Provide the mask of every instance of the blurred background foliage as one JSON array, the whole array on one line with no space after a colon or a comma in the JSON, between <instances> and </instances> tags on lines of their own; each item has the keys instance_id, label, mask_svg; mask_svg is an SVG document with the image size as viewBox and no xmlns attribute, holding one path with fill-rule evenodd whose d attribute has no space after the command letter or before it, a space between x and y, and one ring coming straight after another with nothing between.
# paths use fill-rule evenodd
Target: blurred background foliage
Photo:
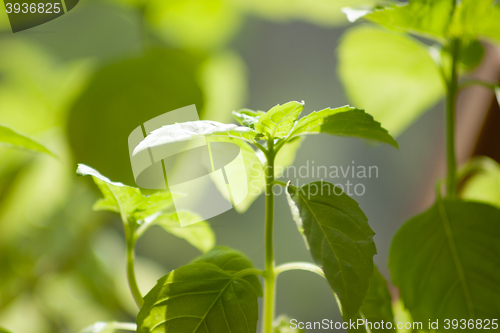
<instances>
[{"instance_id":1,"label":"blurred background foliage","mask_svg":"<svg viewBox=\"0 0 500 333\"><path fill-rule=\"evenodd\" d=\"M57 154L58 159L0 145L0 325L17 332L76 332L95 321L132 320L137 312L125 281L125 248L119 221L112 214L92 212L91 206L99 195L91 181L75 178L76 163L86 163L113 180L134 185L128 154L127 139L129 133L141 123L167 111L195 103L202 119L230 122L232 110L244 107L266 110L276 104L292 100L306 100L306 112L348 104L335 69L338 57L335 48L347 22L340 8L374 2L368 0L84 0L71 13L27 31L11 34L3 7L0 13L0 123L35 138ZM365 195L357 198L375 230L379 254L374 260L387 278L387 253L392 236L399 225L416 211L413 202L418 199L419 185L435 161L430 146L441 146L442 116L434 111L423 116L399 137L400 152L350 139L318 137L306 139L295 163L299 166L314 161L315 165L376 165L379 169L379 177L361 180L367 189ZM293 272L279 278L277 312L305 321L341 318L326 282L309 273ZM160 276L201 254L186 242L161 232L148 232L138 245L137 276L143 293L150 289ZM263 261L263 225L264 203L260 197L244 215L231 211L210 220L220 244L246 252L259 267ZM285 198L281 196L277 201L276 256L278 262L311 259L290 216ZM364 68L356 67L355 56L367 56L352 48L352 54L339 54L353 61L344 69L362 77ZM442 94L440 88L423 85L421 89L433 90L421 103L425 106L433 105ZM393 130L399 132L418 116L407 112ZM491 186L484 180L479 185L465 189L472 198L481 193L480 186ZM475 177L480 179L499 172L494 165ZM363 91L377 94L373 81L367 80ZM371 43L393 43L395 37L386 36L383 41L372 39ZM398 59L407 64L419 60L417 51L412 59ZM422 75L433 74L422 62ZM303 183L319 179L308 174ZM377 57L378 44L371 47ZM400 71L392 74L404 80ZM394 92L394 104L401 103Z\"/></svg>"}]
</instances>

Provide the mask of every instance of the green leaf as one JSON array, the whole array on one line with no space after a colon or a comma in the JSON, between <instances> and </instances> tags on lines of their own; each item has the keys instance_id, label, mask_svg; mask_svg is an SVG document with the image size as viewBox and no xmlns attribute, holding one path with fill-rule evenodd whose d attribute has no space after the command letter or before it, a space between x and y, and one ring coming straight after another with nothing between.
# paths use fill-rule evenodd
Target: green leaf
<instances>
[{"instance_id":1,"label":"green leaf","mask_svg":"<svg viewBox=\"0 0 500 333\"><path fill-rule=\"evenodd\" d=\"M463 40L480 38L484 38L499 42L500 42L500 27L498 23L500 20L500 5L493 0L463 0L457 8L450 30L450 35L453 37L457 37Z\"/></svg>"},{"instance_id":2,"label":"green leaf","mask_svg":"<svg viewBox=\"0 0 500 333\"><path fill-rule=\"evenodd\" d=\"M11 333L13 332L9 331L8 330L1 327L0 328L0 333Z\"/></svg>"},{"instance_id":3,"label":"green leaf","mask_svg":"<svg viewBox=\"0 0 500 333\"><path fill-rule=\"evenodd\" d=\"M471 40L462 45L460 52L459 57L460 64L462 69L466 71L470 71L478 67L482 61L484 57L485 51L484 46L477 40Z\"/></svg>"},{"instance_id":4,"label":"green leaf","mask_svg":"<svg viewBox=\"0 0 500 333\"><path fill-rule=\"evenodd\" d=\"M291 326L290 322L291 318L285 315L280 315L275 321L273 331L273 333L305 333L306 331L302 329L295 329L291 328Z\"/></svg>"},{"instance_id":5,"label":"green leaf","mask_svg":"<svg viewBox=\"0 0 500 333\"><path fill-rule=\"evenodd\" d=\"M206 0L202 1L194 0L178 0L162 1L149 1L146 13L148 20L160 35L166 39L171 44L175 44L178 48L195 49L210 49L223 47L227 40L236 34L241 26L242 18L240 13L231 2L220 0Z\"/></svg>"},{"instance_id":6,"label":"green leaf","mask_svg":"<svg viewBox=\"0 0 500 333\"><path fill-rule=\"evenodd\" d=\"M57 158L57 156L41 144L30 138L13 130L6 126L0 125L0 142L3 143L14 146L37 152L45 153Z\"/></svg>"},{"instance_id":7,"label":"green leaf","mask_svg":"<svg viewBox=\"0 0 500 333\"><path fill-rule=\"evenodd\" d=\"M234 205L235 209L241 213L245 212L260 194L265 185L264 174L262 163L251 145L241 140L229 137L219 137L207 137L207 142L211 143L218 142L236 144L240 149L243 159L243 166L233 164L229 167L224 168L227 175L232 173L231 182L231 196L239 198L245 196L243 200ZM210 177L223 196L230 202L231 198L227 196L228 192L227 185L224 180L219 177ZM227 147L216 145L210 145L212 155L220 157L224 156Z\"/></svg>"},{"instance_id":8,"label":"green leaf","mask_svg":"<svg viewBox=\"0 0 500 333\"><path fill-rule=\"evenodd\" d=\"M300 20L326 27L342 26L348 23L344 15L342 14L341 9L347 6L352 6L372 4L379 2L375 0L337 0L333 1L329 0L296 0L292 1L286 0L239 0L234 2L242 6L245 11L262 16L275 22L292 21Z\"/></svg>"},{"instance_id":9,"label":"green leaf","mask_svg":"<svg viewBox=\"0 0 500 333\"><path fill-rule=\"evenodd\" d=\"M98 200L94 206L94 210L105 210L115 212L120 214L125 223L130 218L136 221L171 207L173 203L172 194L168 192L161 192L148 196L144 196L138 188L130 187L118 182L114 182L102 175L96 170L83 164L78 164L77 175L84 176L90 175L105 198Z\"/></svg>"},{"instance_id":10,"label":"green leaf","mask_svg":"<svg viewBox=\"0 0 500 333\"><path fill-rule=\"evenodd\" d=\"M117 331L124 331L122 330L131 331L136 331L137 327L134 323L111 322L97 322L92 325L85 328L79 333L113 333Z\"/></svg>"},{"instance_id":11,"label":"green leaf","mask_svg":"<svg viewBox=\"0 0 500 333\"><path fill-rule=\"evenodd\" d=\"M291 101L282 105L276 105L267 112L259 116L258 120L254 125L256 131L267 134L272 138L279 138L287 136L292 129L304 106L304 102Z\"/></svg>"},{"instance_id":12,"label":"green leaf","mask_svg":"<svg viewBox=\"0 0 500 333\"><path fill-rule=\"evenodd\" d=\"M389 135L388 131L381 127L381 124L375 121L372 116L361 110L347 106L334 109L329 108L320 111L314 112L299 120L290 137L297 135L313 134L318 133L323 133L340 136L351 136L374 140L386 143L398 148L397 142Z\"/></svg>"},{"instance_id":13,"label":"green leaf","mask_svg":"<svg viewBox=\"0 0 500 333\"><path fill-rule=\"evenodd\" d=\"M193 121L191 122L178 123L171 125L166 125L152 132L142 141L138 144L133 153L134 155L141 151L145 150L149 148L153 148L172 143L191 140L197 138L207 136L220 136L241 139L248 142L252 142L259 134L250 128L242 126L238 126L233 124L225 124L213 121Z\"/></svg>"},{"instance_id":14,"label":"green leaf","mask_svg":"<svg viewBox=\"0 0 500 333\"><path fill-rule=\"evenodd\" d=\"M445 199L437 201L429 210L411 219L404 224L394 237L389 256L389 266L394 284L398 287L405 306L411 313L414 320L423 322L439 320L440 326L444 319L479 319L496 318L500 312L500 304L497 297L500 293L500 285L497 280L500 275L500 210L487 204Z\"/></svg>"},{"instance_id":15,"label":"green leaf","mask_svg":"<svg viewBox=\"0 0 500 333\"><path fill-rule=\"evenodd\" d=\"M148 228L153 225L157 225L159 226L169 233L177 237L185 240L204 253L212 249L215 245L215 235L208 222L201 220L201 217L196 214L188 212L177 212L179 213L162 214L157 217L150 223L147 219L145 222L150 224L144 228ZM180 225L179 218L180 214L183 221L201 221L196 223L186 225L184 227ZM139 236L145 231L141 225L141 230Z\"/></svg>"},{"instance_id":16,"label":"green leaf","mask_svg":"<svg viewBox=\"0 0 500 333\"><path fill-rule=\"evenodd\" d=\"M376 253L375 244L372 240L374 233L368 224L368 220L356 202L332 184L324 182L314 182L298 188L289 185L287 189L287 196L294 220L305 237L306 241L314 260L323 268L329 284L341 301L344 320L355 318L367 294L370 280L374 273L373 257Z\"/></svg>"},{"instance_id":17,"label":"green leaf","mask_svg":"<svg viewBox=\"0 0 500 333\"><path fill-rule=\"evenodd\" d=\"M392 298L388 288L387 282L383 276L381 275L376 266L374 266L375 271L373 276L370 280L368 292L366 297L361 307L360 311L365 319L372 323L384 321L393 323L393 328L391 329L380 329L372 329L371 331L379 332L383 331L388 332L394 332L396 326L394 322L394 316L392 308Z\"/></svg>"},{"instance_id":18,"label":"green leaf","mask_svg":"<svg viewBox=\"0 0 500 333\"><path fill-rule=\"evenodd\" d=\"M223 142L234 143L240 147L244 163L244 169L237 168L237 166L233 166L228 170L226 167L226 173L230 172L233 173L231 189L232 196L245 196L245 198L234 206L236 210L240 213L246 212L253 202L264 192L265 184L265 174L262 162L265 158L264 154L259 150L256 151L247 143L237 139L226 137L210 137L206 140L211 143L214 142ZM291 140L284 145L278 153L275 159L275 177L278 178L282 175L283 171L294 162L297 152L303 140L302 138L298 137ZM227 185L224 181L217 177L211 177L217 187L227 200L231 200L227 195ZM215 146L211 145L212 155L221 156L224 154L224 146L219 149ZM241 192L236 194L234 189Z\"/></svg>"},{"instance_id":19,"label":"green leaf","mask_svg":"<svg viewBox=\"0 0 500 333\"><path fill-rule=\"evenodd\" d=\"M190 263L199 263L201 262L213 264L227 272L238 272L246 269L250 269L254 267L252 262L249 258L239 251L223 246L218 246L202 256L195 259ZM258 278L254 275L249 275L244 277L253 287L259 297L263 296L262 288Z\"/></svg>"},{"instance_id":20,"label":"green leaf","mask_svg":"<svg viewBox=\"0 0 500 333\"><path fill-rule=\"evenodd\" d=\"M397 4L382 8L376 7L368 10L364 9L357 10L350 8L344 10L351 22L361 17L390 29L417 34L426 37L437 39L441 41L445 40L448 28L452 18L453 12L453 0L410 0L409 3L403 5Z\"/></svg>"},{"instance_id":21,"label":"green leaf","mask_svg":"<svg viewBox=\"0 0 500 333\"><path fill-rule=\"evenodd\" d=\"M427 47L413 38L389 31L363 26L349 30L344 36L339 47L339 56L338 71L343 84L352 103L362 108L367 109L372 116L383 124L386 129L394 136L398 135L427 109L438 101L444 94L444 86L436 65L428 52Z\"/></svg>"},{"instance_id":22,"label":"green leaf","mask_svg":"<svg viewBox=\"0 0 500 333\"><path fill-rule=\"evenodd\" d=\"M256 111L248 109L243 109L241 110L232 112L233 116L241 125L255 129L254 126L255 123L258 122L259 117L266 113L263 111Z\"/></svg>"},{"instance_id":23,"label":"green leaf","mask_svg":"<svg viewBox=\"0 0 500 333\"><path fill-rule=\"evenodd\" d=\"M74 160L92 166L111 179L128 184L134 184L135 180L131 167L130 154L127 144L129 136L137 127L162 114L190 105L195 104L198 111L205 110L205 93L201 84L204 79L199 71L206 59L203 54L171 49L155 48L149 50L122 60L111 62L95 71L83 90L73 102L69 110L67 131Z\"/></svg>"},{"instance_id":24,"label":"green leaf","mask_svg":"<svg viewBox=\"0 0 500 333\"><path fill-rule=\"evenodd\" d=\"M465 168L467 169L471 169L472 173L463 186L461 193L461 197L468 200L478 201L491 204L500 208L500 164L490 158L484 157L472 159Z\"/></svg>"},{"instance_id":25,"label":"green leaf","mask_svg":"<svg viewBox=\"0 0 500 333\"><path fill-rule=\"evenodd\" d=\"M305 138L301 137L296 137L288 140L284 146L280 150L275 158L274 169L275 178L280 178L288 166L290 166L295 162L296 154ZM262 168L262 176L265 183L265 174ZM264 156L261 157L264 158Z\"/></svg>"},{"instance_id":26,"label":"green leaf","mask_svg":"<svg viewBox=\"0 0 500 333\"><path fill-rule=\"evenodd\" d=\"M239 333L256 332L258 319L258 292L243 276L242 272L228 272L211 263L200 262L180 267L159 280L157 284L144 298L145 302L137 317L138 333L167 333L192 332L221 333Z\"/></svg>"}]
</instances>

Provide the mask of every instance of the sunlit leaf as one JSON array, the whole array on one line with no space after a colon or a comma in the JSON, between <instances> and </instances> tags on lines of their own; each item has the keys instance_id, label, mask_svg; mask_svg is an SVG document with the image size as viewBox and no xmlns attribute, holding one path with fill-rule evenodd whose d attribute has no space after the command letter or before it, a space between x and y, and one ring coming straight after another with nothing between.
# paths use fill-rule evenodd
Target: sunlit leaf
<instances>
[{"instance_id":1,"label":"sunlit leaf","mask_svg":"<svg viewBox=\"0 0 500 333\"><path fill-rule=\"evenodd\" d=\"M369 10L363 9L350 9L345 11L350 19L352 21L360 17L388 28L400 31L414 33L428 37L436 38L439 40L445 40L448 27L452 19L453 9L453 0L411 0L405 5L397 4L381 8L375 7Z\"/></svg>"},{"instance_id":2,"label":"sunlit leaf","mask_svg":"<svg viewBox=\"0 0 500 333\"><path fill-rule=\"evenodd\" d=\"M500 43L500 28L498 24L500 17L500 4L493 0L463 0L457 8L453 23L451 27L451 35L465 39L486 38Z\"/></svg>"},{"instance_id":3,"label":"sunlit leaf","mask_svg":"<svg viewBox=\"0 0 500 333\"><path fill-rule=\"evenodd\" d=\"M231 143L238 146L242 155L243 161L243 165L232 165L231 168L225 168L225 173L233 173L231 188L231 195L239 197L244 196L243 200L234 206L237 211L241 213L245 212L261 193L265 185L264 174L262 163L256 154L256 151L248 143L238 139L220 136L207 138L207 142L214 143L218 142L227 143ZM224 180L219 177L210 177L223 196L229 201L232 199L228 196L227 185ZM225 146L219 147L216 145L210 145L213 154L221 157L226 150ZM240 193L233 193L233 190L242 192Z\"/></svg>"},{"instance_id":4,"label":"sunlit leaf","mask_svg":"<svg viewBox=\"0 0 500 333\"><path fill-rule=\"evenodd\" d=\"M444 95L444 87L438 69L428 52L427 47L416 40L393 32L372 27L363 27L353 28L344 36L339 47L339 60L338 69L343 84L353 104L365 109L394 136L399 134L412 122Z\"/></svg>"},{"instance_id":5,"label":"sunlit leaf","mask_svg":"<svg viewBox=\"0 0 500 333\"><path fill-rule=\"evenodd\" d=\"M398 148L398 144L380 124L374 120L372 116L359 109L346 106L335 109L326 109L312 113L305 117L299 120L292 133L291 136L321 133L340 136L350 136L373 140L386 143Z\"/></svg>"},{"instance_id":6,"label":"sunlit leaf","mask_svg":"<svg viewBox=\"0 0 500 333\"><path fill-rule=\"evenodd\" d=\"M191 122L179 123L164 126L150 133L144 140L140 142L134 150L134 154L150 148L154 148L171 143L186 141L206 136L219 136L235 138L250 142L259 134L248 127L239 126L232 124L225 124L213 121L193 121Z\"/></svg>"},{"instance_id":7,"label":"sunlit leaf","mask_svg":"<svg viewBox=\"0 0 500 333\"><path fill-rule=\"evenodd\" d=\"M147 196L143 195L138 188L130 187L118 182L113 182L101 174L96 170L83 164L79 164L77 171L77 175L84 176L90 175L105 198L98 200L94 206L94 210L105 210L115 212L120 214L124 222L128 221L128 218L132 218L136 221L144 218L169 208L173 203L172 194L168 192L162 192Z\"/></svg>"},{"instance_id":8,"label":"sunlit leaf","mask_svg":"<svg viewBox=\"0 0 500 333\"><path fill-rule=\"evenodd\" d=\"M169 233L177 237L184 239L202 252L207 252L215 246L215 235L211 228L209 223L205 221L202 221L202 218L196 214L188 212L176 212L178 213L163 214L156 216L150 223L147 219L144 223L148 223L148 228L153 225L157 225L159 226ZM179 220L188 221L187 226L181 226ZM193 224L189 223L190 220L197 221ZM140 229L142 234L143 229Z\"/></svg>"},{"instance_id":9,"label":"sunlit leaf","mask_svg":"<svg viewBox=\"0 0 500 333\"><path fill-rule=\"evenodd\" d=\"M6 144L18 147L25 149L43 153L51 155L54 157L56 157L54 153L53 153L43 145L28 137L15 131L8 127L0 125L0 143Z\"/></svg>"},{"instance_id":10,"label":"sunlit leaf","mask_svg":"<svg viewBox=\"0 0 500 333\"><path fill-rule=\"evenodd\" d=\"M256 111L247 109L243 109L238 111L233 111L233 113L232 113L234 117L241 125L255 129L254 126L258 121L259 117L266 113L263 111Z\"/></svg>"},{"instance_id":11,"label":"sunlit leaf","mask_svg":"<svg viewBox=\"0 0 500 333\"><path fill-rule=\"evenodd\" d=\"M298 188L289 185L287 189L287 196L293 217L299 229L303 234L314 260L322 267L329 284L340 300L344 319L352 319L356 317L369 289L369 283L374 271L373 260L376 250L373 238L374 233L368 224L368 220L356 202L332 184L324 182L314 182Z\"/></svg>"},{"instance_id":12,"label":"sunlit leaf","mask_svg":"<svg viewBox=\"0 0 500 333\"><path fill-rule=\"evenodd\" d=\"M182 48L209 49L215 48L224 44L238 32L242 19L240 13L231 1L219 0L169 0L167 1L159 0L148 1L146 14L149 21L159 34L171 43Z\"/></svg>"},{"instance_id":13,"label":"sunlit leaf","mask_svg":"<svg viewBox=\"0 0 500 333\"><path fill-rule=\"evenodd\" d=\"M486 157L472 159L466 167L471 169L472 175L467 179L461 192L461 197L468 200L480 201L494 205L500 208L500 165L495 161Z\"/></svg>"},{"instance_id":14,"label":"sunlit leaf","mask_svg":"<svg viewBox=\"0 0 500 333\"><path fill-rule=\"evenodd\" d=\"M134 331L137 329L137 325L133 323L111 322L97 322L92 325L85 328L79 333L113 333L117 331Z\"/></svg>"},{"instance_id":15,"label":"sunlit leaf","mask_svg":"<svg viewBox=\"0 0 500 333\"><path fill-rule=\"evenodd\" d=\"M394 284L398 287L405 306L411 313L415 321L439 320L440 324L446 319L452 318L469 319L480 319L495 318L500 312L500 304L494 295L500 295L500 286L497 282L500 271L500 210L492 206L480 203L438 199L436 203L427 211L407 221L394 237L389 256L389 266Z\"/></svg>"},{"instance_id":16,"label":"sunlit leaf","mask_svg":"<svg viewBox=\"0 0 500 333\"><path fill-rule=\"evenodd\" d=\"M267 134L272 138L280 138L288 135L297 119L302 111L304 106L304 102L291 101L282 105L276 105L267 112L259 116L258 121L254 123L254 127L257 132Z\"/></svg>"},{"instance_id":17,"label":"sunlit leaf","mask_svg":"<svg viewBox=\"0 0 500 333\"><path fill-rule=\"evenodd\" d=\"M225 271L214 264L199 262L180 267L159 280L157 284L144 298L145 302L137 317L138 333L161 332L171 333L186 332L205 332L210 333L233 332L237 333L256 332L258 317L258 293L250 283L238 272L231 272Z\"/></svg>"}]
</instances>

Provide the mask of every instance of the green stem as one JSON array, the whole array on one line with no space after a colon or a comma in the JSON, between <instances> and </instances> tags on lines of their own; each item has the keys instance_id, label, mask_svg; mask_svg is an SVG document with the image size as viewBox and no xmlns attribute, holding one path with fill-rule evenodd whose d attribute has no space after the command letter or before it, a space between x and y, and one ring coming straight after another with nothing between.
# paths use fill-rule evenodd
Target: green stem
<instances>
[{"instance_id":1,"label":"green stem","mask_svg":"<svg viewBox=\"0 0 500 333\"><path fill-rule=\"evenodd\" d=\"M267 164L265 169L266 183L266 192L265 190L266 204L265 233L265 274L264 278L265 282L264 305L263 333L272 333L274 316L275 300L275 283L276 277L274 269L275 267L274 259L273 238L274 206L273 184L274 180L274 164L275 154L273 144L274 140L270 139L268 141L268 150L266 155L267 159Z\"/></svg>"},{"instance_id":2,"label":"green stem","mask_svg":"<svg viewBox=\"0 0 500 333\"><path fill-rule=\"evenodd\" d=\"M290 262L292 263L288 263L280 265L275 268L275 273L276 277L283 272L293 270L300 270L312 272L325 278L325 275L322 269L318 266L314 264L305 262Z\"/></svg>"},{"instance_id":3,"label":"green stem","mask_svg":"<svg viewBox=\"0 0 500 333\"><path fill-rule=\"evenodd\" d=\"M458 72L457 68L459 58L460 46L460 41L455 39L450 42L450 46L452 59L449 77L447 81L446 119L446 123L447 131L446 135L447 167L447 197L453 199L456 197L457 187L457 166L455 148L455 117L456 97L458 89Z\"/></svg>"},{"instance_id":4,"label":"green stem","mask_svg":"<svg viewBox=\"0 0 500 333\"><path fill-rule=\"evenodd\" d=\"M484 87L490 89L494 91L498 86L495 84L479 80L471 79L473 80L468 80L464 82L459 85L458 90L460 90L467 87L475 85Z\"/></svg>"},{"instance_id":5,"label":"green stem","mask_svg":"<svg viewBox=\"0 0 500 333\"><path fill-rule=\"evenodd\" d=\"M127 260L127 276L129 287L135 301L139 308L141 308L144 302L142 296L138 287L137 282L135 275L134 262L134 251L135 241L133 231L130 236L127 240L127 248L126 252Z\"/></svg>"}]
</instances>

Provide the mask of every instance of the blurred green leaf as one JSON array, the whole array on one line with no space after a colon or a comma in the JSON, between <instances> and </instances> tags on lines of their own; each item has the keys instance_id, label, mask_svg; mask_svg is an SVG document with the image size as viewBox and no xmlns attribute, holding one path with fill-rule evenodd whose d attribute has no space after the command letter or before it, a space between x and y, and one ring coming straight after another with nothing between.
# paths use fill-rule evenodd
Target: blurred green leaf
<instances>
[{"instance_id":1,"label":"blurred green leaf","mask_svg":"<svg viewBox=\"0 0 500 333\"><path fill-rule=\"evenodd\" d=\"M372 116L361 110L352 107L344 106L344 107L333 109L328 108L323 110L314 112L299 120L290 136L320 133L341 136L350 136L373 140L389 144L398 148L397 142L389 135L388 131L381 127L381 124L375 121Z\"/></svg>"},{"instance_id":2,"label":"blurred green leaf","mask_svg":"<svg viewBox=\"0 0 500 333\"><path fill-rule=\"evenodd\" d=\"M470 71L476 68L480 64L484 57L485 51L483 45L477 40L473 40L465 43L462 47L460 51L459 59L462 69L466 71Z\"/></svg>"},{"instance_id":3,"label":"blurred green leaf","mask_svg":"<svg viewBox=\"0 0 500 333\"><path fill-rule=\"evenodd\" d=\"M30 135L38 135L56 127L60 127L65 119L68 103L70 103L79 92L86 79L91 68L91 64L87 58L69 62L62 62L45 48L37 43L30 42L29 39L3 38L0 42L0 70L1 74L0 87L0 108L2 112L1 122L23 133Z\"/></svg>"},{"instance_id":4,"label":"blurred green leaf","mask_svg":"<svg viewBox=\"0 0 500 333\"><path fill-rule=\"evenodd\" d=\"M74 176L63 134L56 132L46 135L46 140L58 154L58 159L52 158L43 158L31 160L27 165L23 160L10 159L8 155L2 160L2 164L8 165L12 163L19 169L9 176L8 186L4 190L0 204L0 221L16 221L16 223L0 223L0 243L8 240L14 242L24 235L31 229L36 226L46 225L53 214L61 209L70 194L72 181Z\"/></svg>"},{"instance_id":5,"label":"blurred green leaf","mask_svg":"<svg viewBox=\"0 0 500 333\"><path fill-rule=\"evenodd\" d=\"M349 22L342 13L341 9L348 6L358 6L375 4L379 2L374 0L338 0L334 1L328 0L227 0L237 3L242 9L251 14L255 14L274 21L281 21L300 20L327 27L331 27L344 25Z\"/></svg>"},{"instance_id":6,"label":"blurred green leaf","mask_svg":"<svg viewBox=\"0 0 500 333\"><path fill-rule=\"evenodd\" d=\"M233 177L233 181L246 182L246 185L235 183L233 187L240 189L246 189L246 197L239 203L235 205L235 209L240 213L246 212L251 205L260 195L264 193L265 183L265 173L263 165L265 158L264 154L259 150L255 150L248 144L240 140L229 138L214 137L208 140L212 142L232 142L236 144L240 147L243 157L245 170L231 170L234 172L238 171L245 173L245 177ZM279 151L275 159L275 166L274 171L276 179L281 177L287 167L293 164L298 150L303 140L302 138L295 138L286 143ZM211 177L222 194L226 193L225 188L226 184L216 177Z\"/></svg>"},{"instance_id":7,"label":"blurred green leaf","mask_svg":"<svg viewBox=\"0 0 500 333\"><path fill-rule=\"evenodd\" d=\"M199 111L204 109L203 95L199 82L199 69L205 59L203 55L177 50L153 49L136 58L131 58L111 63L99 69L90 79L86 88L71 106L67 131L75 160L92 166L110 178L128 184L135 184L131 166L127 142L131 132L145 122L164 113L189 105L195 104Z\"/></svg>"},{"instance_id":8,"label":"blurred green leaf","mask_svg":"<svg viewBox=\"0 0 500 333\"><path fill-rule=\"evenodd\" d=\"M295 122L304 108L304 102L291 101L282 105L278 104L265 113L259 116L258 121L254 123L254 127L257 132L269 135L270 138L279 138L287 136L292 129Z\"/></svg>"},{"instance_id":9,"label":"blurred green leaf","mask_svg":"<svg viewBox=\"0 0 500 333\"><path fill-rule=\"evenodd\" d=\"M362 26L350 30L343 38L339 47L339 59L338 70L343 84L353 104L365 109L382 124L394 137L400 133L426 110L440 99L444 94L444 87L437 67L429 54L426 46L411 38L389 31L371 27Z\"/></svg>"},{"instance_id":10,"label":"blurred green leaf","mask_svg":"<svg viewBox=\"0 0 500 333\"><path fill-rule=\"evenodd\" d=\"M356 317L368 292L370 280L374 273L373 257L376 253L375 244L372 240L374 233L368 224L368 220L358 205L358 203L332 184L324 182L314 182L298 188L288 185L287 190L287 197L293 218L304 237L315 262L322 267L329 284L341 302L344 320L352 319Z\"/></svg>"},{"instance_id":11,"label":"blurred green leaf","mask_svg":"<svg viewBox=\"0 0 500 333\"><path fill-rule=\"evenodd\" d=\"M468 170L473 174L466 181L461 192L461 197L468 200L480 201L494 205L500 208L500 165L495 161L486 157L481 157L470 160L464 169ZM466 171L466 176L469 174Z\"/></svg>"},{"instance_id":12,"label":"blurred green leaf","mask_svg":"<svg viewBox=\"0 0 500 333\"><path fill-rule=\"evenodd\" d=\"M394 237L389 254L389 266L394 284L398 286L405 306L411 313L415 321L442 321L449 318L472 319L494 318L500 311L500 305L492 295L500 294L500 286L496 281L500 273L500 210L492 206L480 203L438 199L436 203L427 211L407 221Z\"/></svg>"},{"instance_id":13,"label":"blurred green leaf","mask_svg":"<svg viewBox=\"0 0 500 333\"><path fill-rule=\"evenodd\" d=\"M242 107L247 97L247 71L245 62L240 55L235 52L229 51L213 52L201 66L200 71L200 80L205 100L205 105L202 114L202 120L213 120L223 122L229 122L231 119L230 111L238 109Z\"/></svg>"},{"instance_id":14,"label":"blurred green leaf","mask_svg":"<svg viewBox=\"0 0 500 333\"><path fill-rule=\"evenodd\" d=\"M361 17L390 29L417 34L426 37L434 38L443 41L446 37L448 27L452 19L454 3L453 5L454 0L410 0L408 4L396 4L381 8L375 7L372 9L350 9L343 10L351 21Z\"/></svg>"},{"instance_id":15,"label":"blurred green leaf","mask_svg":"<svg viewBox=\"0 0 500 333\"><path fill-rule=\"evenodd\" d=\"M111 181L96 170L83 164L79 164L77 171L77 175L84 176L90 175L100 190L104 197L96 202L94 206L94 210L103 210L115 212L120 214L124 223L127 223L128 219L132 218L136 221L147 217L170 207L173 203L172 194L168 192L159 192L149 196L143 195L138 188L130 187L120 183Z\"/></svg>"},{"instance_id":16,"label":"blurred green leaf","mask_svg":"<svg viewBox=\"0 0 500 333\"><path fill-rule=\"evenodd\" d=\"M500 4L493 0L463 0L457 8L454 19L450 28L450 34L453 36L465 39L485 38L496 42L500 42L500 27L498 23L500 20Z\"/></svg>"},{"instance_id":17,"label":"blurred green leaf","mask_svg":"<svg viewBox=\"0 0 500 333\"><path fill-rule=\"evenodd\" d=\"M0 328L0 333L11 333L13 332L9 331L8 330L1 327Z\"/></svg>"},{"instance_id":18,"label":"blurred green leaf","mask_svg":"<svg viewBox=\"0 0 500 333\"><path fill-rule=\"evenodd\" d=\"M207 252L215 246L215 235L208 222L202 220L201 217L196 214L188 212L179 212L177 213L163 214L153 217L153 221L149 222L147 219L144 223L145 227L141 227L138 231L137 237L140 237L145 230L154 224L159 226L169 233L177 237L184 239L203 253ZM183 221L201 221L191 225L181 226L179 220L179 216L180 214Z\"/></svg>"},{"instance_id":19,"label":"blurred green leaf","mask_svg":"<svg viewBox=\"0 0 500 333\"><path fill-rule=\"evenodd\" d=\"M207 142L214 143L219 142L236 144L239 148L243 159L243 165L232 165L231 168L225 168L226 173L230 172L234 174L232 178L232 189L241 190L241 193L235 193L231 192L232 195L237 197L246 195L244 199L233 207L240 213L244 213L261 193L265 185L264 174L261 162L257 156L257 152L248 143L238 139L227 137L207 137ZM211 178L222 195L228 200L230 199L227 195L227 185L224 180L219 177L212 175ZM227 150L225 146L220 147L216 145L210 145L211 152L217 156L222 156Z\"/></svg>"},{"instance_id":20,"label":"blurred green leaf","mask_svg":"<svg viewBox=\"0 0 500 333\"><path fill-rule=\"evenodd\" d=\"M222 46L232 37L237 33L241 25L242 18L238 10L234 6L233 1L219 0L155 0L147 2L146 16L151 25L168 41L178 47L192 49L211 49Z\"/></svg>"},{"instance_id":21,"label":"blurred green leaf","mask_svg":"<svg viewBox=\"0 0 500 333\"><path fill-rule=\"evenodd\" d=\"M58 157L43 145L28 137L13 130L6 126L0 125L0 142L22 148L51 155L52 156L57 158Z\"/></svg>"},{"instance_id":22,"label":"blurred green leaf","mask_svg":"<svg viewBox=\"0 0 500 333\"><path fill-rule=\"evenodd\" d=\"M224 246L218 246L202 256L195 259L190 263L209 263L217 266L227 272L237 272L254 267L252 261L245 255L241 252ZM249 275L242 278L250 283L259 297L263 296L262 287L258 278L254 275Z\"/></svg>"},{"instance_id":23,"label":"blurred green leaf","mask_svg":"<svg viewBox=\"0 0 500 333\"><path fill-rule=\"evenodd\" d=\"M79 333L112 333L118 331L136 331L137 325L133 323L111 322L97 322L92 325L84 329Z\"/></svg>"},{"instance_id":24,"label":"blurred green leaf","mask_svg":"<svg viewBox=\"0 0 500 333\"><path fill-rule=\"evenodd\" d=\"M285 315L281 315L277 318L276 318L273 330L273 333L305 333L306 331L302 329L295 329L291 328L291 326L290 322L291 318Z\"/></svg>"},{"instance_id":25,"label":"blurred green leaf","mask_svg":"<svg viewBox=\"0 0 500 333\"><path fill-rule=\"evenodd\" d=\"M291 166L294 162L296 157L297 152L301 146L304 139L303 137L297 137L291 139L282 147L278 153L275 158L274 167L275 178L280 178L285 171L287 167ZM264 171L263 169L261 179L265 180Z\"/></svg>"},{"instance_id":26,"label":"blurred green leaf","mask_svg":"<svg viewBox=\"0 0 500 333\"><path fill-rule=\"evenodd\" d=\"M244 279L241 272L227 272L213 264L201 262L183 266L173 271L159 280L157 284L144 298L145 302L137 317L138 333L144 333L160 331L165 332L199 332L202 328L207 332L219 333L225 330L237 333L242 332L256 332L258 317L258 294L252 285Z\"/></svg>"}]
</instances>

